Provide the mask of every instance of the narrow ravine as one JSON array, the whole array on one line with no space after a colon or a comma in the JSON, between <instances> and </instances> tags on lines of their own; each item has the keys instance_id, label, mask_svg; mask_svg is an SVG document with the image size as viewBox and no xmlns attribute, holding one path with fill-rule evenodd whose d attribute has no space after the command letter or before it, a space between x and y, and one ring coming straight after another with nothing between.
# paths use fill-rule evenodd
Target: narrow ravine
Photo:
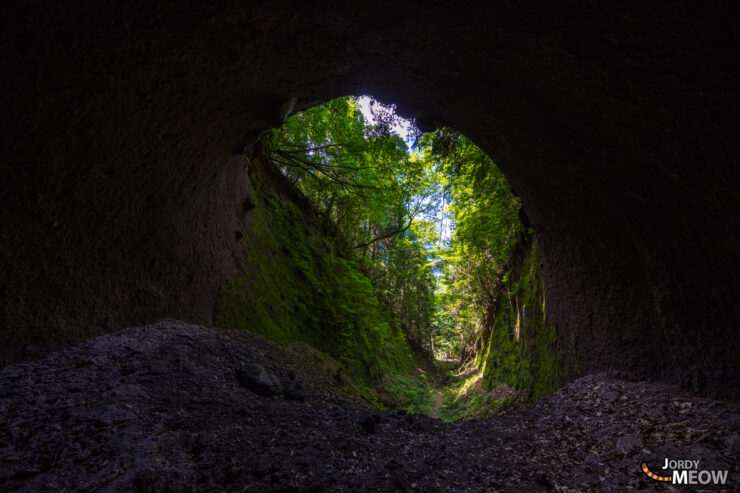
<instances>
[{"instance_id":1,"label":"narrow ravine","mask_svg":"<svg viewBox=\"0 0 740 493\"><path fill-rule=\"evenodd\" d=\"M235 276L221 289L213 325L256 332L279 344L301 341L339 361L349 391L374 407L437 415L446 421L490 417L554 391L574 374L577 361L557 339L556 329L547 319L544 273L538 242L522 204L495 163L468 138L455 129L442 127L426 133L385 105L368 96L337 98L289 117L282 126L268 132L243 156L252 191L249 198L250 224L239 236L245 255ZM451 368L464 360L464 375L454 375Z\"/></svg>"}]
</instances>

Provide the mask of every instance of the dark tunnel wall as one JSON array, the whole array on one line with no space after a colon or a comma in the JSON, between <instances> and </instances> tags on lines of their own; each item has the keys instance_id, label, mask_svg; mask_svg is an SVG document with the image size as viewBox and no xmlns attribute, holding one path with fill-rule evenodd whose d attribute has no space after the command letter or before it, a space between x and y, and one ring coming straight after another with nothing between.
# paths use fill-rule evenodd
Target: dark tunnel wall
<instances>
[{"instance_id":1,"label":"dark tunnel wall","mask_svg":"<svg viewBox=\"0 0 740 493\"><path fill-rule=\"evenodd\" d=\"M627 10L613 2L499 2L487 6L426 2L423 7L397 2L373 2L341 9L333 2L203 2L185 7L181 2L59 3L4 2L2 9L2 164L1 244L2 358L28 357L51 342L68 341L165 316L200 322L211 321L217 289L233 272L233 260L239 253L234 233L247 218L243 203L249 191L238 153L267 126L280 124L281 107L295 96L301 109L339 95L370 93L416 118L424 128L446 123L463 131L492 156L520 195L539 237L544 260L549 317L559 330L561 344L576 351L580 371L611 366L688 385L702 391L738 397L738 209L738 78L733 56L739 45L734 2L637 3Z\"/></svg>"}]
</instances>

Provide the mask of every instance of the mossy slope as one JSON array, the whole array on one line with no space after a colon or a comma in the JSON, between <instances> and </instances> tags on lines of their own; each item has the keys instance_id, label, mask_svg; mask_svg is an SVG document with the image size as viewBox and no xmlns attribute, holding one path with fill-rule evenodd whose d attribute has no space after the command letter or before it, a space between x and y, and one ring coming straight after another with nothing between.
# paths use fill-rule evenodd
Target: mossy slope
<instances>
[{"instance_id":1,"label":"mossy slope","mask_svg":"<svg viewBox=\"0 0 740 493\"><path fill-rule=\"evenodd\" d=\"M379 301L369 279L361 270L359 263L331 232L331 227L315 213L305 199L275 170L264 164L257 157L248 161L247 169L252 185L250 225L243 233L244 254L238 261L238 274L223 286L214 319L216 326L251 330L283 345L293 341L303 341L334 357L349 374L355 385L366 388L382 381L385 374L410 372L414 366L410 351L402 334L394 328L388 312Z\"/></svg>"}]
</instances>

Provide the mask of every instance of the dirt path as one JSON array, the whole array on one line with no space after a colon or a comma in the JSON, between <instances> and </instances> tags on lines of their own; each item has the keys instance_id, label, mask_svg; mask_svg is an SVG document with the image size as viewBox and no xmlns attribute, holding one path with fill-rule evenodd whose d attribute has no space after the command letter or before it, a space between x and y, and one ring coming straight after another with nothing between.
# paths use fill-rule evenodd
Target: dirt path
<instances>
[{"instance_id":1,"label":"dirt path","mask_svg":"<svg viewBox=\"0 0 740 493\"><path fill-rule=\"evenodd\" d=\"M626 382L607 372L586 376L522 411L486 420L446 423L432 417L371 410L346 403L323 387L330 374L321 369L282 367L295 356L257 340L173 321L164 321L154 325L130 329L84 342L41 361L9 366L0 371L0 491L8 491L476 491L585 491L664 490L664 486L647 477L639 468L644 461L655 471L665 458L700 460L702 469L730 470L727 488L736 489L740 483L740 410L738 404L700 399L663 384ZM234 370L250 360L260 362L285 385L304 384L304 401L288 400L288 394L264 398L239 385Z\"/></svg>"},{"instance_id":2,"label":"dirt path","mask_svg":"<svg viewBox=\"0 0 740 493\"><path fill-rule=\"evenodd\" d=\"M444 400L444 391L434 388L431 390L434 394L434 404L432 409L430 412L430 416L434 418L440 419L440 409L442 408Z\"/></svg>"},{"instance_id":3,"label":"dirt path","mask_svg":"<svg viewBox=\"0 0 740 493\"><path fill-rule=\"evenodd\" d=\"M434 361L434 368L430 375L429 383L431 391L433 395L433 404L428 413L430 417L442 420L441 411L444 407L445 395L449 387L453 382L450 377L453 370L459 363L455 360L447 360L439 359Z\"/></svg>"}]
</instances>

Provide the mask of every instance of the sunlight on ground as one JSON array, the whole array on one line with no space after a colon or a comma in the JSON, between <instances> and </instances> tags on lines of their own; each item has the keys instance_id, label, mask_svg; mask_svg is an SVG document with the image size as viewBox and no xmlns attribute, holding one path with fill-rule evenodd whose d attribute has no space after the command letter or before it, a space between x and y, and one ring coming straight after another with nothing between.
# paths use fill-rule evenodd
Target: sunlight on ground
<instances>
[{"instance_id":1,"label":"sunlight on ground","mask_svg":"<svg viewBox=\"0 0 740 493\"><path fill-rule=\"evenodd\" d=\"M469 392L475 388L480 388L481 384L482 374L478 373L473 375L465 380L465 381L460 387L458 391L456 400L461 397L466 396Z\"/></svg>"}]
</instances>

